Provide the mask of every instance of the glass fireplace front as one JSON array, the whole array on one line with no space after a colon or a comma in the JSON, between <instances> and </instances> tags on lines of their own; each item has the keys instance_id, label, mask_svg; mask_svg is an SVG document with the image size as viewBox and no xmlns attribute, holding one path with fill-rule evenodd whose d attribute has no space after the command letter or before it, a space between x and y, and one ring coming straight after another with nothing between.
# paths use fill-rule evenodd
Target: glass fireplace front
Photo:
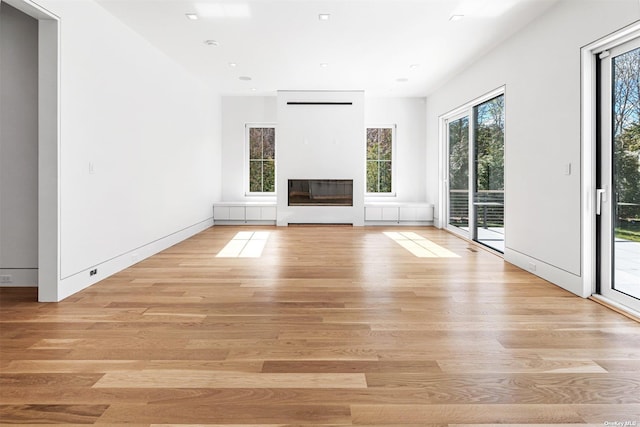
<instances>
[{"instance_id":1,"label":"glass fireplace front","mask_svg":"<svg viewBox=\"0 0 640 427\"><path fill-rule=\"evenodd\" d=\"M335 179L288 179L288 206L353 206L353 180Z\"/></svg>"}]
</instances>

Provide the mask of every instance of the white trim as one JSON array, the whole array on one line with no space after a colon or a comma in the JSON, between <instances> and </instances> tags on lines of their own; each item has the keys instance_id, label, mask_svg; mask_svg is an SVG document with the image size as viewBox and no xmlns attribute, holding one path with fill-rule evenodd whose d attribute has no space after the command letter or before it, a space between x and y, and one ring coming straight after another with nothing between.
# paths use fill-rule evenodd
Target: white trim
<instances>
[{"instance_id":1,"label":"white trim","mask_svg":"<svg viewBox=\"0 0 640 427\"><path fill-rule=\"evenodd\" d=\"M52 20L59 21L59 17L54 14L46 9L30 0L1 0L5 3L36 19L39 20Z\"/></svg>"},{"instance_id":2,"label":"white trim","mask_svg":"<svg viewBox=\"0 0 640 427\"><path fill-rule=\"evenodd\" d=\"M595 293L592 297L593 299L598 300L612 306L613 307L636 318L640 318L640 311L635 310L616 301Z\"/></svg>"},{"instance_id":3,"label":"white trim","mask_svg":"<svg viewBox=\"0 0 640 427\"><path fill-rule=\"evenodd\" d=\"M470 161L473 157L471 155L473 136L473 127L472 123L474 107L501 95L505 95L505 156L506 153L506 85L503 85L459 106L439 116L439 193L438 197L439 205L437 212L436 225L438 228L445 229L468 239L472 239L471 232L471 223L469 233L461 233L460 230L448 227L448 214L447 210L448 190L448 122L452 120L456 120L465 116L469 116L469 126L470 132L469 139ZM471 181L473 177L469 174L470 183L469 190L472 191ZM471 221L472 213L470 209L469 214Z\"/></svg>"},{"instance_id":4,"label":"white trim","mask_svg":"<svg viewBox=\"0 0 640 427\"><path fill-rule=\"evenodd\" d=\"M135 264L140 261L158 253L199 233L213 226L213 217L211 217L154 241L137 248L128 251L113 258L87 268L67 277L62 281L64 284L58 297L57 301L61 301L66 298L98 282ZM98 273L90 277L90 283L86 281L90 275L90 271L95 269Z\"/></svg>"},{"instance_id":5,"label":"white trim","mask_svg":"<svg viewBox=\"0 0 640 427\"><path fill-rule=\"evenodd\" d=\"M446 228L447 220L445 217L446 213L445 200L445 192L447 191L448 181L447 163L448 164L447 134L446 130L447 126L446 117L440 116L438 119L438 198L438 208L434 210L434 226L440 229Z\"/></svg>"},{"instance_id":6,"label":"white trim","mask_svg":"<svg viewBox=\"0 0 640 427\"><path fill-rule=\"evenodd\" d=\"M596 293L596 256L597 252L596 237L596 218L594 202L596 187L596 171L597 125L596 121L597 107L596 79L597 55L601 52L640 36L640 22L637 22L590 44L581 49L581 119L582 171L582 242L582 267L583 283L581 296L585 298Z\"/></svg>"},{"instance_id":7,"label":"white trim","mask_svg":"<svg viewBox=\"0 0 640 427\"><path fill-rule=\"evenodd\" d=\"M60 74L60 18L39 5L30 0L2 0L7 4L38 20L38 142L38 281L38 300L42 302L58 302L61 285L60 266L61 245L60 240L60 137Z\"/></svg>"},{"instance_id":8,"label":"white trim","mask_svg":"<svg viewBox=\"0 0 640 427\"><path fill-rule=\"evenodd\" d=\"M457 115L461 115L467 110L475 106L485 102L503 94L506 93L506 85L502 85L499 87L494 89L459 106L439 116L440 119L446 119L451 118Z\"/></svg>"},{"instance_id":9,"label":"white trim","mask_svg":"<svg viewBox=\"0 0 640 427\"><path fill-rule=\"evenodd\" d=\"M457 235L466 239L472 239L470 229L465 231L461 228L448 225L449 211L449 159L449 125L453 122L460 120L466 117L467 119L469 128L468 133L468 151L467 155L468 159L472 158L472 150L471 143L473 135L472 134L473 130L471 126L472 114L472 108L466 108L456 114L446 118L443 123L444 141L445 142L443 150L445 154L443 161L442 179L443 205L443 214L442 218L444 219L443 228ZM467 186L470 192L472 184L472 178L470 173Z\"/></svg>"},{"instance_id":10,"label":"white trim","mask_svg":"<svg viewBox=\"0 0 640 427\"><path fill-rule=\"evenodd\" d=\"M580 276L539 259L505 246L504 260L543 279L555 284L562 283L562 288L579 296L582 285L582 279Z\"/></svg>"},{"instance_id":11,"label":"white trim","mask_svg":"<svg viewBox=\"0 0 640 427\"><path fill-rule=\"evenodd\" d=\"M4 276L5 275L11 276L11 280L7 283L3 282L0 286L5 287L37 287L38 281L38 268L0 268L0 275Z\"/></svg>"},{"instance_id":12,"label":"white trim","mask_svg":"<svg viewBox=\"0 0 640 427\"><path fill-rule=\"evenodd\" d=\"M245 196L250 197L273 197L277 195L277 134L278 136L277 128L277 124L272 122L264 123L254 122L256 123L245 123L243 162L244 167L243 176L243 187ZM250 191L250 182L249 178L250 164L250 160L249 133L251 128L273 128L275 131L275 156L274 160L276 163L276 168L274 172L274 184L275 192L254 192Z\"/></svg>"},{"instance_id":13,"label":"white trim","mask_svg":"<svg viewBox=\"0 0 640 427\"><path fill-rule=\"evenodd\" d=\"M61 239L61 189L60 185L61 121L61 62L60 58L61 46L61 22L55 17L39 19L39 186L39 232L38 255L39 259L38 286L38 301L58 301L62 286L61 281L62 268L61 263L62 246Z\"/></svg>"},{"instance_id":14,"label":"white trim","mask_svg":"<svg viewBox=\"0 0 640 427\"><path fill-rule=\"evenodd\" d=\"M365 126L365 139L366 137L366 129L392 129L392 151L391 155L392 175L391 192L367 192L367 154L366 150L367 148L365 140L365 165L364 194L365 198L373 198L396 197L396 180L397 176L396 172L397 146L397 124L370 124Z\"/></svg>"}]
</instances>

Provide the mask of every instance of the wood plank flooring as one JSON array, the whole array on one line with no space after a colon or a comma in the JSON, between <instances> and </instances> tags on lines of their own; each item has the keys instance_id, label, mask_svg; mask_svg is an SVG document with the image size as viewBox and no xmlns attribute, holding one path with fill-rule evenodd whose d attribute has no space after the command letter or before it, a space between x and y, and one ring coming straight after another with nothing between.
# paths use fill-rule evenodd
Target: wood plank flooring
<instances>
[{"instance_id":1,"label":"wood plank flooring","mask_svg":"<svg viewBox=\"0 0 640 427\"><path fill-rule=\"evenodd\" d=\"M0 424L22 425L235 426L400 426L561 425L622 426L640 425L640 324L589 300L581 299L447 233L432 228L272 227L228 227L208 230L57 304L36 304L36 289L0 289ZM271 232L261 258L220 258L215 256L239 231L266 231ZM382 232L413 232L446 249L447 257L417 257Z\"/></svg>"}]
</instances>

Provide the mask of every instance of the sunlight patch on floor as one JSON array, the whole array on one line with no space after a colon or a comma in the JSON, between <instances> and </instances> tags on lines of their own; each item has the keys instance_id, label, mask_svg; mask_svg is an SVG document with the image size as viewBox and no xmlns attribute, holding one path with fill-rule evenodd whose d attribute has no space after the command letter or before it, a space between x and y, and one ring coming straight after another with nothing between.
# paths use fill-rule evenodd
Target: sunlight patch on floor
<instances>
[{"instance_id":1,"label":"sunlight patch on floor","mask_svg":"<svg viewBox=\"0 0 640 427\"><path fill-rule=\"evenodd\" d=\"M417 257L424 258L459 258L460 256L437 244L413 232L384 232L385 235L406 249Z\"/></svg>"},{"instance_id":2,"label":"sunlight patch on floor","mask_svg":"<svg viewBox=\"0 0 640 427\"><path fill-rule=\"evenodd\" d=\"M262 254L270 233L268 232L238 232L216 256L222 258L259 258Z\"/></svg>"}]
</instances>

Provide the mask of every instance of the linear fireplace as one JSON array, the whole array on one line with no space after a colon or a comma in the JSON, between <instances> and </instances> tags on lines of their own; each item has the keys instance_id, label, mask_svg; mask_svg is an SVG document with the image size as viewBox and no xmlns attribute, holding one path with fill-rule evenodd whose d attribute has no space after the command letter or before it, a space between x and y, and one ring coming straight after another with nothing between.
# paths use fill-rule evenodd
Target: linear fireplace
<instances>
[{"instance_id":1,"label":"linear fireplace","mask_svg":"<svg viewBox=\"0 0 640 427\"><path fill-rule=\"evenodd\" d=\"M327 179L288 179L288 206L353 206L353 180Z\"/></svg>"}]
</instances>

